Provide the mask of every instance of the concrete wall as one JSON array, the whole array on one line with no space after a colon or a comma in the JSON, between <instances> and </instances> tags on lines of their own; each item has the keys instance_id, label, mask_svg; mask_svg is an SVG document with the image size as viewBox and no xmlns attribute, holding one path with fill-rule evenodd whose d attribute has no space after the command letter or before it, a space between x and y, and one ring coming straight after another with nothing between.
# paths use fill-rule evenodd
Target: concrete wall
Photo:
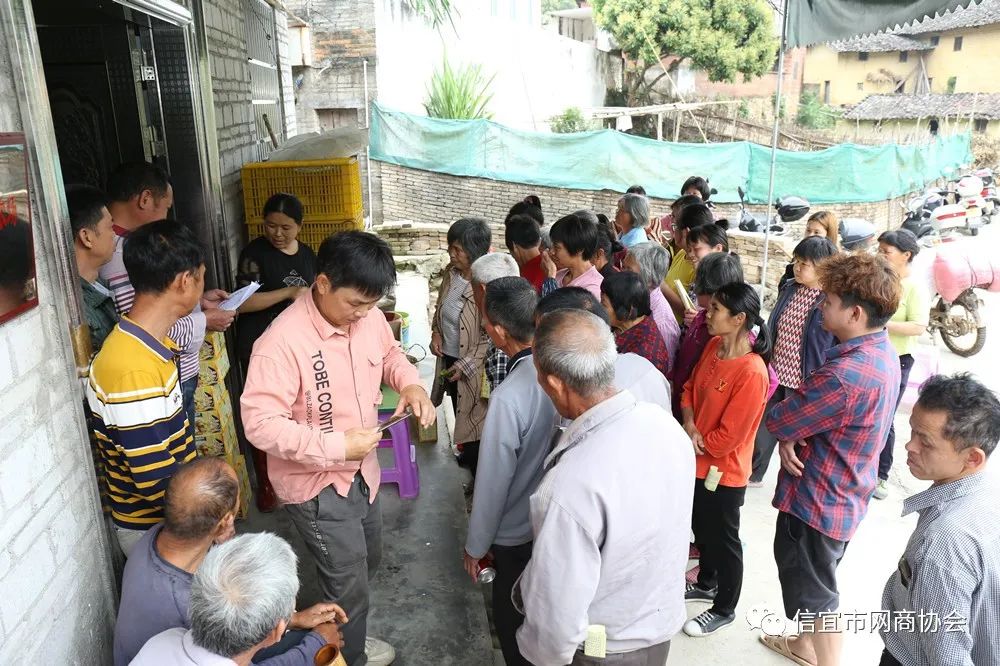
<instances>
[{"instance_id":1,"label":"concrete wall","mask_svg":"<svg viewBox=\"0 0 1000 666\"><path fill-rule=\"evenodd\" d=\"M32 208L39 306L0 327L0 483L0 664L108 664L111 659L111 636L114 619L113 587L93 468L83 420L81 387L76 380L69 336L69 319L65 290L56 268L54 242L33 198ZM23 127L16 94L0 97L0 126L4 131L19 132ZM5 48L0 51L0 90L13 91L15 74ZM41 156L43 169L54 169L54 153ZM24 35L30 27L16 21L13 29ZM32 182L35 195L40 184Z\"/></svg>"},{"instance_id":2,"label":"concrete wall","mask_svg":"<svg viewBox=\"0 0 1000 666\"><path fill-rule=\"evenodd\" d=\"M899 62L899 52L869 53L867 61L861 61L857 52L839 53L824 45L809 47L806 60L804 81L806 85L816 86L819 99L834 106L853 105L870 95L893 93L896 86L890 82L875 82L868 80L868 76L886 69L898 78L905 78L919 66L920 53L911 53L906 63ZM913 92L915 73L907 82L907 92ZM829 82L829 100L824 98L827 82Z\"/></svg>"},{"instance_id":3,"label":"concrete wall","mask_svg":"<svg viewBox=\"0 0 1000 666\"><path fill-rule=\"evenodd\" d=\"M607 80L613 73L607 56L592 46L553 33L542 28L492 17L482 13L463 13L456 23L456 30L446 27L436 31L400 8L400 0L376 0L378 68L378 101L389 108L423 114L426 91L433 73L440 66L445 52L451 65L481 64L485 77L495 76L488 90L494 95L488 107L497 122L520 129L545 130L549 119L571 107L603 106Z\"/></svg>"}]
</instances>

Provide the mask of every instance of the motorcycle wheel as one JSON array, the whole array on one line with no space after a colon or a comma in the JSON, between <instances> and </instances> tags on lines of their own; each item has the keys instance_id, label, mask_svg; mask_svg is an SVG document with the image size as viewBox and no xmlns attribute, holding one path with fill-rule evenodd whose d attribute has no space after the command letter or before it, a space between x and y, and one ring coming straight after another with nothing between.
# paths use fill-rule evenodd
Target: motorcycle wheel
<instances>
[{"instance_id":1,"label":"motorcycle wheel","mask_svg":"<svg viewBox=\"0 0 1000 666\"><path fill-rule=\"evenodd\" d=\"M943 299L939 300L935 307L941 314L943 324L939 330L942 340L948 349L962 357L971 357L983 349L986 339L986 327L982 324L979 314L979 300L971 290L964 293L954 302L949 306Z\"/></svg>"}]
</instances>

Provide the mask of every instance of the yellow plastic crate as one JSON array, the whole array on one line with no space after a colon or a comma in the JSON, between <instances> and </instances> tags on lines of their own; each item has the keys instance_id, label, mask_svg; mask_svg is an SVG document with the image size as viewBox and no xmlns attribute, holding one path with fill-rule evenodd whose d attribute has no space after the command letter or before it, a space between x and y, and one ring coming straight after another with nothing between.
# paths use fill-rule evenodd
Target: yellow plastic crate
<instances>
[{"instance_id":1,"label":"yellow plastic crate","mask_svg":"<svg viewBox=\"0 0 1000 666\"><path fill-rule=\"evenodd\" d=\"M246 220L248 224L261 224L263 220L262 211L265 203L274 194L283 192L295 195L302 201L304 209L304 222L351 219L363 216L363 206L360 167L356 157L308 161L272 162L251 163L244 165L241 172Z\"/></svg>"},{"instance_id":2,"label":"yellow plastic crate","mask_svg":"<svg viewBox=\"0 0 1000 666\"><path fill-rule=\"evenodd\" d=\"M351 219L316 222L304 222L296 239L307 245L317 253L320 246L326 238L335 233L352 230L361 230L365 227L363 218L360 214L355 218ZM247 222L248 242L263 235L264 226L262 222L258 223L251 223Z\"/></svg>"}]
</instances>

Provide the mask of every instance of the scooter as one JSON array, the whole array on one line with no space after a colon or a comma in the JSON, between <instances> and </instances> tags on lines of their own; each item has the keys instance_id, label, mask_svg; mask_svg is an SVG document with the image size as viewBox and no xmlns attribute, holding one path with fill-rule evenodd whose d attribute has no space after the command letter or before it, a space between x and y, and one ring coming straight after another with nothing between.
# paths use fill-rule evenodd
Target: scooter
<instances>
[{"instance_id":1,"label":"scooter","mask_svg":"<svg viewBox=\"0 0 1000 666\"><path fill-rule=\"evenodd\" d=\"M983 183L983 188L980 195L984 202L983 209L983 222L988 225L1000 218L1000 197L997 192L997 188L992 168L982 168L973 172L972 175L981 179Z\"/></svg>"},{"instance_id":2,"label":"scooter","mask_svg":"<svg viewBox=\"0 0 1000 666\"><path fill-rule=\"evenodd\" d=\"M934 210L945 204L945 200L940 191L931 189L911 198L903 207L905 211L904 218L900 228L910 231L919 239L931 236L935 233L935 229L931 222L931 216Z\"/></svg>"},{"instance_id":3,"label":"scooter","mask_svg":"<svg viewBox=\"0 0 1000 666\"><path fill-rule=\"evenodd\" d=\"M803 198L795 196L788 196L778 199L773 205L778 214L769 221L765 218L757 216L747 210L745 199L745 193L741 186L737 189L740 200L740 210L738 228L743 231L764 233L766 224L770 224L770 233L777 235L785 234L786 228L782 223L786 224L800 220L810 211L810 203Z\"/></svg>"}]
</instances>

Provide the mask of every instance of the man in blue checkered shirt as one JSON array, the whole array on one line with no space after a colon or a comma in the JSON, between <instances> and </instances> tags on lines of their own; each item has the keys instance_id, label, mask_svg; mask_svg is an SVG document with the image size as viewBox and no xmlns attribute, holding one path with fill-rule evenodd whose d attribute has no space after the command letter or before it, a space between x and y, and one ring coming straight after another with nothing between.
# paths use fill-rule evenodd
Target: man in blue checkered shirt
<instances>
[{"instance_id":1,"label":"man in blue checkered shirt","mask_svg":"<svg viewBox=\"0 0 1000 666\"><path fill-rule=\"evenodd\" d=\"M895 571L887 582L881 603L891 614L890 623L880 631L886 646L881 662L883 666L916 666L926 664L946 664L950 666L982 666L996 663L1000 640L1000 618L997 607L1000 596L1000 486L994 472L987 470L987 461L1000 439L1000 403L995 394L966 373L950 377L934 376L924 384L910 418L911 438L906 445L908 467L915 478L932 481L931 487L903 501L903 515L918 512L918 522Z\"/></svg>"}]
</instances>

